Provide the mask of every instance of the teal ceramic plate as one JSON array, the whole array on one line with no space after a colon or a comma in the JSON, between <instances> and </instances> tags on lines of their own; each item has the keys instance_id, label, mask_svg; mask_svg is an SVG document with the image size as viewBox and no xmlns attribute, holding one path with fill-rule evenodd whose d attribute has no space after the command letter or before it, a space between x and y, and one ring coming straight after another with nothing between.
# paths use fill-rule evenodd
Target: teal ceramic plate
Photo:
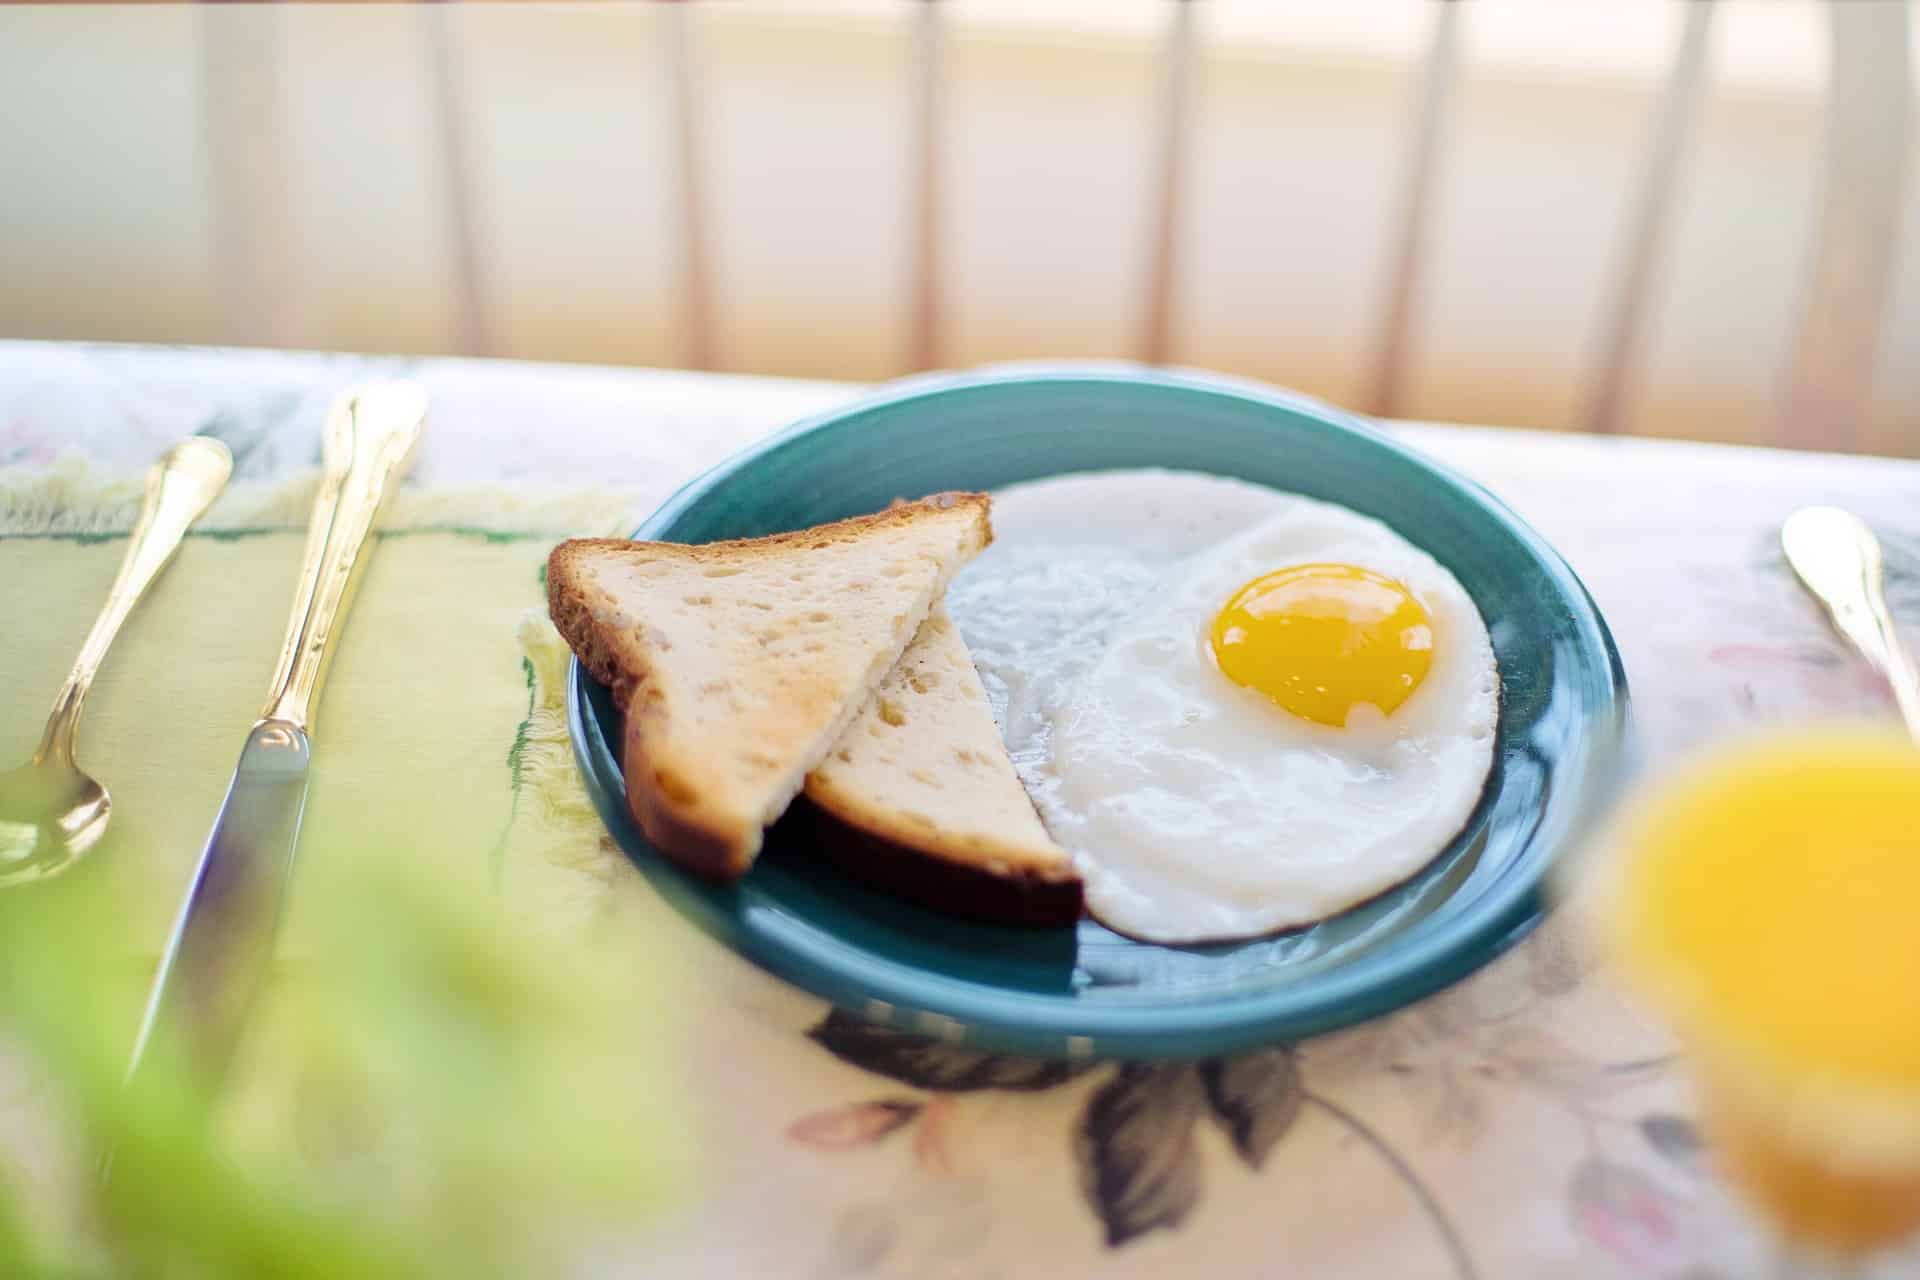
<instances>
[{"instance_id":1,"label":"teal ceramic plate","mask_svg":"<svg viewBox=\"0 0 1920 1280\"><path fill-rule=\"evenodd\" d=\"M670 499L635 536L689 542L772 533L879 509L896 497L952 489L990 490L1063 472L1160 466L1222 474L1339 503L1381 519L1451 568L1487 620L1503 681L1495 772L1467 828L1422 874L1378 899L1305 931L1239 944L1168 948L1127 940L1088 921L1074 929L1022 931L959 922L868 891L778 841L739 885L718 888L683 874L650 846L629 818L618 755L620 718L606 691L574 668L569 702L576 750L599 813L633 860L677 909L758 965L853 1012L900 1028L1005 1050L1049 1055L1190 1058L1307 1036L1386 1012L1449 984L1489 961L1538 922L1547 870L1597 811L1619 766L1626 712L1625 676L1606 625L1575 575L1541 538L1490 495L1360 422L1316 403L1225 380L1141 371L1068 369L925 379L797 426L715 468Z\"/></svg>"}]
</instances>

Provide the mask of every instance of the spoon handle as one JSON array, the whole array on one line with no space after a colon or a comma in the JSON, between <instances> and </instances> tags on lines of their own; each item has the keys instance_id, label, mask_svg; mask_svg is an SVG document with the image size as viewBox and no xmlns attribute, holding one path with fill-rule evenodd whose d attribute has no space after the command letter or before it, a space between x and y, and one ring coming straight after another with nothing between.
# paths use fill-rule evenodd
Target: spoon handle
<instances>
[{"instance_id":1,"label":"spoon handle","mask_svg":"<svg viewBox=\"0 0 1920 1280\"><path fill-rule=\"evenodd\" d=\"M73 764L75 733L85 696L124 621L174 555L189 527L204 513L225 486L232 470L231 454L225 445L211 437L193 436L176 445L151 468L147 476L142 507L112 587L53 706L35 761L55 758Z\"/></svg>"},{"instance_id":2,"label":"spoon handle","mask_svg":"<svg viewBox=\"0 0 1920 1280\"><path fill-rule=\"evenodd\" d=\"M329 643L350 601L361 561L360 551L381 508L409 458L421 431L427 407L425 393L412 383L373 383L347 392L333 407L325 428L322 476L312 515L304 559L286 635L263 717L310 729L313 709L333 646Z\"/></svg>"},{"instance_id":3,"label":"spoon handle","mask_svg":"<svg viewBox=\"0 0 1920 1280\"><path fill-rule=\"evenodd\" d=\"M1798 510L1783 523L1781 542L1790 565L1811 594L1823 605L1834 627L1888 681L1901 714L1915 740L1920 742L1920 674L1899 636L1884 597L1881 546L1870 528L1861 519L1839 508L1819 507Z\"/></svg>"}]
</instances>

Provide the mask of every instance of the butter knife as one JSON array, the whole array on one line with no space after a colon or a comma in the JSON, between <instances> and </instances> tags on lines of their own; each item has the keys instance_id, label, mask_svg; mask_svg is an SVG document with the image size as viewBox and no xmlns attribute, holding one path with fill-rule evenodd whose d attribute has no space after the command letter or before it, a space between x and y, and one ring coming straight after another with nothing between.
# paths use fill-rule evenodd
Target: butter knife
<instances>
[{"instance_id":1,"label":"butter knife","mask_svg":"<svg viewBox=\"0 0 1920 1280\"><path fill-rule=\"evenodd\" d=\"M127 1076L137 1072L158 1029L177 1035L210 1084L218 1080L230 1061L252 1002L265 980L306 799L313 713L338 628L348 610L370 529L412 453L426 414L426 396L416 385L396 381L351 389L336 402L324 427L323 468L289 623L265 710L248 736L152 984Z\"/></svg>"}]
</instances>

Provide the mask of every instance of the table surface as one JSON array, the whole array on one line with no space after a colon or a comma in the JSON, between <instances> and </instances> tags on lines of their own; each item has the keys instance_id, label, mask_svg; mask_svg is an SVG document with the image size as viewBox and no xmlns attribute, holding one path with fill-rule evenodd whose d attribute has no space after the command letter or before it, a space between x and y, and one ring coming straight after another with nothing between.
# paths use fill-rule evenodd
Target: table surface
<instances>
[{"instance_id":1,"label":"table surface","mask_svg":"<svg viewBox=\"0 0 1920 1280\"><path fill-rule=\"evenodd\" d=\"M1114 1208L1077 1184L1098 1093L1178 1094L1172 1077L1082 1079L1051 1090L951 1093L848 1038L828 1076L811 1065L820 1045L786 1033L751 1045L752 1095L703 1109L720 1174L712 1193L642 1269L677 1274L742 1268L820 1274L1013 1276L1028 1274L1741 1276L1757 1270L1762 1245L1714 1181L1666 1044L1553 923L1486 971L1398 1016L1306 1044L1292 1057L1313 1113L1272 1160L1235 1159L1230 1124L1198 1136L1206 1187L1168 1227L1112 1243ZM1884 687L1834 639L1794 584L1776 548L1779 520L1804 503L1842 504L1874 523L1886 542L1890 603L1909 634L1920 624L1920 463L1468 427L1393 424L1405 441L1482 482L1553 541L1588 585L1614 629L1633 688L1640 767L1652 773L1704 743L1763 723L1893 713ZM316 463L319 422L333 393L356 378L405 374L426 385L434 408L410 484L423 489L502 484L517 491L614 490L640 515L706 466L773 429L863 394L861 386L692 373L458 360L0 342L0 466L133 473L183 435L206 430L236 446L239 480L266 480ZM907 1116L916 1135L854 1173L851 1160ZM1920 1254L1885 1263L1886 1275L1920 1273Z\"/></svg>"}]
</instances>

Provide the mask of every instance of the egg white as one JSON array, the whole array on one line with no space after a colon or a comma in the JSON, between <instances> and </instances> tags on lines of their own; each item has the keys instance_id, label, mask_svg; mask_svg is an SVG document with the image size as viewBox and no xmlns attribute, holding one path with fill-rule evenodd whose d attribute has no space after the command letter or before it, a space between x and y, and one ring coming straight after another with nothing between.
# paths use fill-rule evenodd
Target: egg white
<instances>
[{"instance_id":1,"label":"egg white","mask_svg":"<svg viewBox=\"0 0 1920 1280\"><path fill-rule=\"evenodd\" d=\"M1174 943L1257 936L1318 921L1372 897L1415 874L1454 838L1473 810L1491 769L1499 680L1487 630L1469 596L1445 568L1379 522L1346 509L1218 477L1155 470L1068 475L995 494L996 542L957 578L948 597L999 713L1010 751L1051 833L1076 856L1095 918L1129 936ZM1275 569L1308 562L1347 562L1405 583L1433 618L1436 645L1427 678L1391 716L1363 706L1339 729L1301 719L1219 673L1206 638L1212 618L1237 587Z\"/></svg>"}]
</instances>

